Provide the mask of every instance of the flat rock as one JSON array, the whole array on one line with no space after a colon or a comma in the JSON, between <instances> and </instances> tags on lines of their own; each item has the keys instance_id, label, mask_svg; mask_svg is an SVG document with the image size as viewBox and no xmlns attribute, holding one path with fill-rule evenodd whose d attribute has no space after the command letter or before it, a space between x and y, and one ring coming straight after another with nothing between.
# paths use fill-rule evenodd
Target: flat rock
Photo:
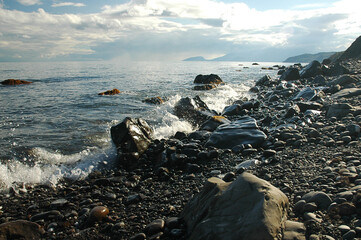
<instances>
[{"instance_id":1,"label":"flat rock","mask_svg":"<svg viewBox=\"0 0 361 240\"><path fill-rule=\"evenodd\" d=\"M344 89L332 95L333 98L349 98L361 95L361 88L347 88L345 89Z\"/></svg>"},{"instance_id":2,"label":"flat rock","mask_svg":"<svg viewBox=\"0 0 361 240\"><path fill-rule=\"evenodd\" d=\"M267 137L265 133L258 129L258 124L257 126L256 120L248 116L244 116L238 120L228 124L224 124L219 126L212 134L206 144L206 146L213 146L218 148L227 149L231 149L238 145L246 144L250 144L254 147L258 147L264 142Z\"/></svg>"},{"instance_id":3,"label":"flat rock","mask_svg":"<svg viewBox=\"0 0 361 240\"><path fill-rule=\"evenodd\" d=\"M282 232L286 221L289 204L288 199L280 190L273 186L268 182L257 177L249 173L243 172L236 180L231 183L227 183L218 178L209 178L202 191L194 197L188 202L181 215L187 224L187 229L189 236L188 240L213 239L225 239L230 240L247 239L251 240L262 239L281 239Z\"/></svg>"}]
</instances>

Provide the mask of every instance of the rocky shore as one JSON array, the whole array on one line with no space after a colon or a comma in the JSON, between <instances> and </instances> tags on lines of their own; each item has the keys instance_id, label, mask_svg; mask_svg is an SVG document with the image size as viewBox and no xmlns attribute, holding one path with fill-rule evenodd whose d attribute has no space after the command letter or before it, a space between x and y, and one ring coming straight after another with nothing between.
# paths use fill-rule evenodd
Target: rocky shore
<instances>
[{"instance_id":1,"label":"rocky shore","mask_svg":"<svg viewBox=\"0 0 361 240\"><path fill-rule=\"evenodd\" d=\"M173 239L329 239L361 239L361 61L360 57L320 63L315 61L306 66L294 65L280 70L278 79L267 76L257 80L252 90L254 99L240 99L224 109L221 114L211 110L199 97L181 99L173 111L176 115L191 122L198 130L190 134L178 132L173 138L153 140L151 129L144 120L127 118L119 125L112 127L112 139L118 150L118 166L94 172L85 179L77 180L64 179L56 186L19 184L0 196L0 239Z\"/></svg>"}]
</instances>

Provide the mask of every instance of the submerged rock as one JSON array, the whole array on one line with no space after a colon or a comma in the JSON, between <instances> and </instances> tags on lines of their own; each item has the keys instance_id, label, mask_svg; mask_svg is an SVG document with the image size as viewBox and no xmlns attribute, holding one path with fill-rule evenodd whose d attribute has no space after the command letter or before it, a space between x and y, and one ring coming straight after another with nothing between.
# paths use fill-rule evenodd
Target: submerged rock
<instances>
[{"instance_id":1,"label":"submerged rock","mask_svg":"<svg viewBox=\"0 0 361 240\"><path fill-rule=\"evenodd\" d=\"M267 137L265 133L258 129L258 124L257 126L256 120L248 116L243 116L239 120L226 124L220 125L212 134L209 140L207 141L206 146L211 146L224 149L231 149L238 145L246 144L250 144L255 147L259 146L264 142Z\"/></svg>"},{"instance_id":2,"label":"submerged rock","mask_svg":"<svg viewBox=\"0 0 361 240\"><path fill-rule=\"evenodd\" d=\"M158 96L158 97L147 98L147 99L142 100L142 102L153 104L160 105L158 104L162 104L166 101L164 99Z\"/></svg>"},{"instance_id":3,"label":"submerged rock","mask_svg":"<svg viewBox=\"0 0 361 240\"><path fill-rule=\"evenodd\" d=\"M216 85L214 84L203 84L205 85L200 85L194 86L194 87L193 89L197 91L203 91L210 90L216 88Z\"/></svg>"},{"instance_id":4,"label":"submerged rock","mask_svg":"<svg viewBox=\"0 0 361 240\"><path fill-rule=\"evenodd\" d=\"M1 82L2 85L19 85L26 84L30 84L33 82L22 80L12 79L8 79Z\"/></svg>"},{"instance_id":5,"label":"submerged rock","mask_svg":"<svg viewBox=\"0 0 361 240\"><path fill-rule=\"evenodd\" d=\"M174 112L177 117L185 119L195 126L200 125L206 121L208 119L216 114L208 108L208 106L201 100L199 96L195 96L197 97L191 98L188 97L180 99L176 104L174 108Z\"/></svg>"},{"instance_id":6,"label":"submerged rock","mask_svg":"<svg viewBox=\"0 0 361 240\"><path fill-rule=\"evenodd\" d=\"M255 240L258 239L281 239L284 227L287 217L287 212L289 205L288 199L280 190L273 186L268 182L246 172L240 175L236 180L231 183L227 183L220 179L216 178L209 178L202 191L188 202L181 215L187 224L187 229L190 240L211 239L226 239L230 240L243 239Z\"/></svg>"},{"instance_id":7,"label":"submerged rock","mask_svg":"<svg viewBox=\"0 0 361 240\"><path fill-rule=\"evenodd\" d=\"M118 156L122 154L131 154L132 158L136 159L147 150L152 140L153 131L149 125L143 119L137 118L135 119L127 117L119 124L115 126L111 127L111 136L112 140L116 146L118 151Z\"/></svg>"},{"instance_id":8,"label":"submerged rock","mask_svg":"<svg viewBox=\"0 0 361 240\"><path fill-rule=\"evenodd\" d=\"M99 93L98 95L115 95L120 93L120 90L119 90L115 88L113 90L109 90L104 92Z\"/></svg>"}]
</instances>

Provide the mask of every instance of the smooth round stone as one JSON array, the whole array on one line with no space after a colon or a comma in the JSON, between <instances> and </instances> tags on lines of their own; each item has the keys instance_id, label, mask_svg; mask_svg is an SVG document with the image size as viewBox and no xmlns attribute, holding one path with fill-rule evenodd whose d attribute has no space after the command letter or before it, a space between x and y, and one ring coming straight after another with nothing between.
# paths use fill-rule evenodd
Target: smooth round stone
<instances>
[{"instance_id":1,"label":"smooth round stone","mask_svg":"<svg viewBox=\"0 0 361 240\"><path fill-rule=\"evenodd\" d=\"M339 231L340 229L341 233L343 233L344 234L351 230L351 228L349 226L345 225L340 225L338 228Z\"/></svg>"},{"instance_id":2,"label":"smooth round stone","mask_svg":"<svg viewBox=\"0 0 361 240\"><path fill-rule=\"evenodd\" d=\"M157 219L146 226L145 231L147 234L148 235L153 235L163 231L165 225L165 221L161 219Z\"/></svg>"},{"instance_id":3,"label":"smooth round stone","mask_svg":"<svg viewBox=\"0 0 361 240\"><path fill-rule=\"evenodd\" d=\"M307 204L305 200L300 200L297 202L296 203L294 207L294 211L299 213L303 213L304 211L304 206Z\"/></svg>"},{"instance_id":4,"label":"smooth round stone","mask_svg":"<svg viewBox=\"0 0 361 240\"><path fill-rule=\"evenodd\" d=\"M316 211L318 207L317 207L316 203L312 203L314 202L310 203L307 203L305 204L303 209L305 213L306 212L312 212Z\"/></svg>"},{"instance_id":5,"label":"smooth round stone","mask_svg":"<svg viewBox=\"0 0 361 240\"><path fill-rule=\"evenodd\" d=\"M354 239L356 235L356 231L352 230L349 231L342 236L342 239L345 240L352 240Z\"/></svg>"},{"instance_id":6,"label":"smooth round stone","mask_svg":"<svg viewBox=\"0 0 361 240\"><path fill-rule=\"evenodd\" d=\"M307 202L315 202L319 207L323 209L327 209L332 202L332 201L328 194L318 191L320 192L310 192L304 195L304 196L301 198Z\"/></svg>"},{"instance_id":7,"label":"smooth round stone","mask_svg":"<svg viewBox=\"0 0 361 240\"><path fill-rule=\"evenodd\" d=\"M322 223L322 219L321 219L316 216L316 214L308 212L304 214L304 218L307 220L312 220L320 223L321 221Z\"/></svg>"},{"instance_id":8,"label":"smooth round stone","mask_svg":"<svg viewBox=\"0 0 361 240\"><path fill-rule=\"evenodd\" d=\"M137 234L130 238L129 240L145 240L146 239L146 235L144 233L141 233Z\"/></svg>"},{"instance_id":9,"label":"smooth round stone","mask_svg":"<svg viewBox=\"0 0 361 240\"><path fill-rule=\"evenodd\" d=\"M96 206L90 211L89 218L90 221L102 221L109 213L109 209L103 206Z\"/></svg>"}]
</instances>

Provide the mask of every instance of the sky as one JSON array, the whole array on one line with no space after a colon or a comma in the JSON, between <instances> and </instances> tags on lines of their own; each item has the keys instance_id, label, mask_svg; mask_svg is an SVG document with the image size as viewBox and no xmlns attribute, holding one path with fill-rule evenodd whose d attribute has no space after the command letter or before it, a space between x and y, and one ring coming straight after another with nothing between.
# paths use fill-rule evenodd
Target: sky
<instances>
[{"instance_id":1,"label":"sky","mask_svg":"<svg viewBox=\"0 0 361 240\"><path fill-rule=\"evenodd\" d=\"M209 59L229 54L236 55L239 61L283 61L288 57L301 54L345 50L361 33L361 0L281 0L277 1L265 0L97 0L0 0L0 61L44 61L119 60L172 61L197 56L202 56Z\"/></svg>"}]
</instances>

